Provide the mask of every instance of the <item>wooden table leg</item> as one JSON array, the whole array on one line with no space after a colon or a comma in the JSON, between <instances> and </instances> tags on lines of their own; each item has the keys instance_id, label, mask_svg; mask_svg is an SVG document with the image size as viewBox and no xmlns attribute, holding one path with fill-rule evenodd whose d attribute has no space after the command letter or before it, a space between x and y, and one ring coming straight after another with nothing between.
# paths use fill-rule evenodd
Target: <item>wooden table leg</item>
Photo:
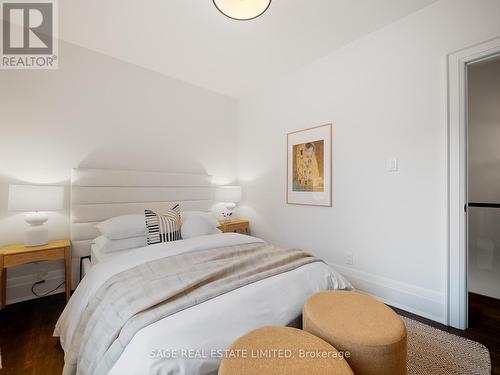
<instances>
[{"instance_id":1,"label":"wooden table leg","mask_svg":"<svg viewBox=\"0 0 500 375\"><path fill-rule=\"evenodd\" d=\"M72 278L71 276L72 266L71 247L66 247L65 250L65 281L66 297L66 301L68 302L71 296L71 286Z\"/></svg>"},{"instance_id":2,"label":"wooden table leg","mask_svg":"<svg viewBox=\"0 0 500 375\"><path fill-rule=\"evenodd\" d=\"M4 259L2 254L0 254L0 308L4 308L6 304L6 281L7 269L4 268Z\"/></svg>"}]
</instances>

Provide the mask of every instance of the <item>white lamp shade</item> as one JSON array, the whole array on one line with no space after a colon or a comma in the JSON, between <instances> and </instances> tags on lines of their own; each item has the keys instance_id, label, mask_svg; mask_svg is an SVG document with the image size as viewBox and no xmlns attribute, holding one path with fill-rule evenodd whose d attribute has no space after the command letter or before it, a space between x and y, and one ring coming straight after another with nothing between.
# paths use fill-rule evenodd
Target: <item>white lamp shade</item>
<instances>
[{"instance_id":1,"label":"white lamp shade","mask_svg":"<svg viewBox=\"0 0 500 375\"><path fill-rule=\"evenodd\" d=\"M222 202L226 202L237 203L241 201L242 197L242 190L241 186L220 186L216 188L216 200Z\"/></svg>"},{"instance_id":2,"label":"white lamp shade","mask_svg":"<svg viewBox=\"0 0 500 375\"><path fill-rule=\"evenodd\" d=\"M9 189L8 210L13 211L33 212L38 211L54 211L63 209L64 190L63 186L26 185L10 185Z\"/></svg>"},{"instance_id":3,"label":"white lamp shade","mask_svg":"<svg viewBox=\"0 0 500 375\"><path fill-rule=\"evenodd\" d=\"M271 0L213 0L214 3L218 10L225 15L231 18L239 20L249 20L257 17L264 13L270 5Z\"/></svg>"}]
</instances>

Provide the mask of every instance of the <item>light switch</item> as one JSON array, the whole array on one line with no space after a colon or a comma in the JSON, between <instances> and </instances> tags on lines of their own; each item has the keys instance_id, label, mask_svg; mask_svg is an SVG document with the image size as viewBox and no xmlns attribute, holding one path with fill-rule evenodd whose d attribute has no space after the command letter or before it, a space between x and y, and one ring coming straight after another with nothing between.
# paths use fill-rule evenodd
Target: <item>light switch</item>
<instances>
[{"instance_id":1,"label":"light switch","mask_svg":"<svg viewBox=\"0 0 500 375\"><path fill-rule=\"evenodd\" d=\"M351 252L347 252L346 255L345 263L348 265L353 265L353 253Z\"/></svg>"},{"instance_id":2,"label":"light switch","mask_svg":"<svg viewBox=\"0 0 500 375\"><path fill-rule=\"evenodd\" d=\"M399 163L398 159L392 158L394 159L388 159L387 162L387 171L390 172L397 172L399 169Z\"/></svg>"}]
</instances>

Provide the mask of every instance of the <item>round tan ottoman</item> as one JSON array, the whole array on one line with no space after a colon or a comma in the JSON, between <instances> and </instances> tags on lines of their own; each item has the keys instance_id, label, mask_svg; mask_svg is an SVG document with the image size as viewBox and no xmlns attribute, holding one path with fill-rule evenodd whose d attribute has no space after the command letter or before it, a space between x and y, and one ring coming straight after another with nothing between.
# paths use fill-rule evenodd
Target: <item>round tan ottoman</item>
<instances>
[{"instance_id":1,"label":"round tan ottoman","mask_svg":"<svg viewBox=\"0 0 500 375\"><path fill-rule=\"evenodd\" d=\"M325 340L340 351L351 353L346 358L350 366L356 375L397 375L406 374L406 341L407 337L405 324L395 312L387 306L371 297L357 292L335 291L328 291L315 294L307 301L303 309L303 329Z\"/></svg>"},{"instance_id":2,"label":"round tan ottoman","mask_svg":"<svg viewBox=\"0 0 500 375\"><path fill-rule=\"evenodd\" d=\"M329 375L354 375L346 361L334 347L319 338L299 329L284 327L265 327L253 331L241 337L234 342L229 349L219 368L218 375Z\"/></svg>"}]
</instances>

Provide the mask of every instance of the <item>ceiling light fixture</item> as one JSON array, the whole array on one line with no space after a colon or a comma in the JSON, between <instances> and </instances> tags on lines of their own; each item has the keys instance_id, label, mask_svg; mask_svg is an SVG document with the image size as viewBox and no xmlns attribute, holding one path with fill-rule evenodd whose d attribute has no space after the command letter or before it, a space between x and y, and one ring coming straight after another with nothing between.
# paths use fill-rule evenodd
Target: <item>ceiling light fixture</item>
<instances>
[{"instance_id":1,"label":"ceiling light fixture","mask_svg":"<svg viewBox=\"0 0 500 375\"><path fill-rule=\"evenodd\" d=\"M269 7L271 3L271 0L213 0L213 2L216 7L221 13L230 18L237 20L250 20L258 17L264 13Z\"/></svg>"}]
</instances>

